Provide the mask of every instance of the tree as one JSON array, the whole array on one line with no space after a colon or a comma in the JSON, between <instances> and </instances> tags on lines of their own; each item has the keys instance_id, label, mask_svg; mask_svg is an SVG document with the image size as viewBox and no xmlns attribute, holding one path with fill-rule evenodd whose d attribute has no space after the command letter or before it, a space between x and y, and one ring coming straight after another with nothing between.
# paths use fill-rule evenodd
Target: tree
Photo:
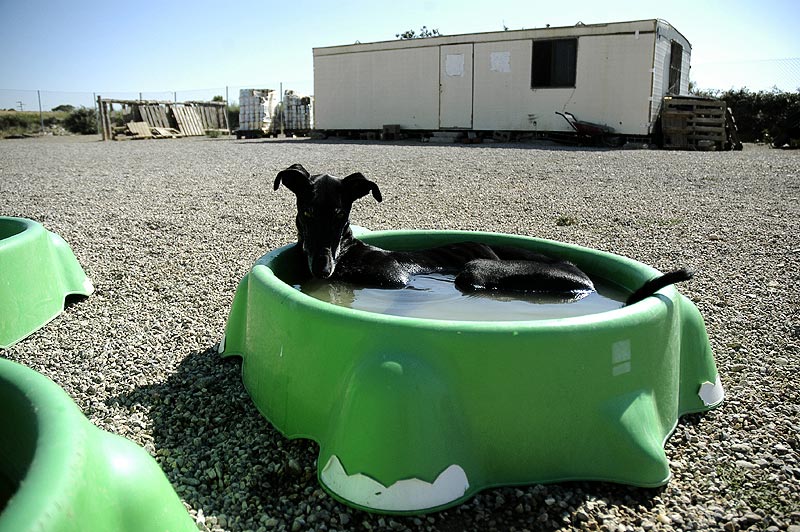
<instances>
[{"instance_id":1,"label":"tree","mask_svg":"<svg viewBox=\"0 0 800 532\"><path fill-rule=\"evenodd\" d=\"M75 110L75 106L68 104L62 104L52 108L52 111L59 112L71 112Z\"/></svg>"},{"instance_id":2,"label":"tree","mask_svg":"<svg viewBox=\"0 0 800 532\"><path fill-rule=\"evenodd\" d=\"M438 29L431 29L429 30L426 26L422 26L418 35L414 30L408 30L402 33L396 35L396 37L402 40L408 39L421 38L436 37L441 35Z\"/></svg>"},{"instance_id":3,"label":"tree","mask_svg":"<svg viewBox=\"0 0 800 532\"><path fill-rule=\"evenodd\" d=\"M223 96L219 95L215 95L212 99L213 102L223 102L224 100Z\"/></svg>"}]
</instances>

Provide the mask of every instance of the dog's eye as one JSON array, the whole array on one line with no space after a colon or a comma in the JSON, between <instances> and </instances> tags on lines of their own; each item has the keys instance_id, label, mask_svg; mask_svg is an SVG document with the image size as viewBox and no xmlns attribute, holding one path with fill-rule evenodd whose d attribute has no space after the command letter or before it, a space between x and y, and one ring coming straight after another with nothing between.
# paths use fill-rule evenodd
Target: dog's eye
<instances>
[{"instance_id":1,"label":"dog's eye","mask_svg":"<svg viewBox=\"0 0 800 532\"><path fill-rule=\"evenodd\" d=\"M307 218L311 218L312 217L312 213L310 210L306 210L302 212L303 216Z\"/></svg>"},{"instance_id":2,"label":"dog's eye","mask_svg":"<svg viewBox=\"0 0 800 532\"><path fill-rule=\"evenodd\" d=\"M344 211L340 210L338 210L335 212L335 216L340 219L344 217L345 217L345 215Z\"/></svg>"}]
</instances>

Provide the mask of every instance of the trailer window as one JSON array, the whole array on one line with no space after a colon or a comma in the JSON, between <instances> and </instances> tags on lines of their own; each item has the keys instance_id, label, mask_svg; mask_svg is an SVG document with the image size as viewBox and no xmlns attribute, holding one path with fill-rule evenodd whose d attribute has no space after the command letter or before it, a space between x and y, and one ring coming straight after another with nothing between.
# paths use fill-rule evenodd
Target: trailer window
<instances>
[{"instance_id":1,"label":"trailer window","mask_svg":"<svg viewBox=\"0 0 800 532\"><path fill-rule=\"evenodd\" d=\"M680 95L681 78L682 62L683 48L679 43L672 41L671 45L669 75L668 94Z\"/></svg>"},{"instance_id":2,"label":"trailer window","mask_svg":"<svg viewBox=\"0 0 800 532\"><path fill-rule=\"evenodd\" d=\"M574 87L576 78L577 50L577 39L559 39L555 40L533 40L532 69L532 79L531 84L532 88L555 87Z\"/></svg>"}]
</instances>

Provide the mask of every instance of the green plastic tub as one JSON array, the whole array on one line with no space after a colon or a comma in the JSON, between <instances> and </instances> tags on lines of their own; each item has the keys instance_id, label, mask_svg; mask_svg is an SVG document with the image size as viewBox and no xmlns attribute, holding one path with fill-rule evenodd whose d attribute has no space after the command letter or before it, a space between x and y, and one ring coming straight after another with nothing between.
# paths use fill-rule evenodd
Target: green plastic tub
<instances>
[{"instance_id":1,"label":"green plastic tub","mask_svg":"<svg viewBox=\"0 0 800 532\"><path fill-rule=\"evenodd\" d=\"M0 358L0 426L4 427L0 432L0 531L86 532L91 531L197 531L196 526L155 460L143 449L125 438L100 430L89 422L66 393L48 378L22 365Z\"/></svg>"},{"instance_id":2,"label":"green plastic tub","mask_svg":"<svg viewBox=\"0 0 800 532\"><path fill-rule=\"evenodd\" d=\"M49 232L39 223L25 218L0 217L0 348L7 348L34 332L57 316L64 308L65 297L72 294L89 295L93 292L93 287L68 245L59 235Z\"/></svg>"},{"instance_id":3,"label":"green plastic tub","mask_svg":"<svg viewBox=\"0 0 800 532\"><path fill-rule=\"evenodd\" d=\"M392 316L344 308L312 298L283 281L292 277L287 245L260 258L238 286L219 353L241 357L244 384L258 409L287 438L309 438L319 443L318 478L323 487L338 500L358 508L385 513L422 513L455 505L486 487L579 480L598 480L650 487L666 484L670 475L664 444L682 414L707 410L722 402L723 392L701 316L695 306L671 286L639 303L615 310L572 318L500 322L449 321ZM609 253L541 239L477 232L421 231L359 232L361 240L388 249L412 249L467 240L517 245L571 260L588 273L609 280L631 291L659 273L649 266Z\"/></svg>"}]
</instances>

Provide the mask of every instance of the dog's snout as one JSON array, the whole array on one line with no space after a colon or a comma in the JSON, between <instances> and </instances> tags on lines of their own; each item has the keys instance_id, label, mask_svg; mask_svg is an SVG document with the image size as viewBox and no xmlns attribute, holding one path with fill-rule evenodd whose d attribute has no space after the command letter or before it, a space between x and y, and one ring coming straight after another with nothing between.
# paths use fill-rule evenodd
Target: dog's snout
<instances>
[{"instance_id":1,"label":"dog's snout","mask_svg":"<svg viewBox=\"0 0 800 532\"><path fill-rule=\"evenodd\" d=\"M331 251L327 251L322 253L318 254L311 258L310 265L311 272L314 277L321 279L327 279L333 274L335 265Z\"/></svg>"}]
</instances>

